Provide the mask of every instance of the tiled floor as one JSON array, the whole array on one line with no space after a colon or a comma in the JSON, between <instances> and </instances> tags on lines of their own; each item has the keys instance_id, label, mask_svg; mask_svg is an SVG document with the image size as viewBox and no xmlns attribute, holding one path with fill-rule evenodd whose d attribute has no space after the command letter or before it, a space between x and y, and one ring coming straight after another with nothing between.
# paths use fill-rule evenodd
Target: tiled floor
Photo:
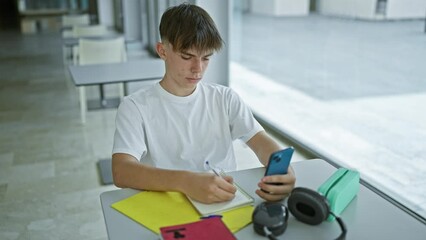
<instances>
[{"instance_id":1,"label":"tiled floor","mask_svg":"<svg viewBox=\"0 0 426 240\"><path fill-rule=\"evenodd\" d=\"M91 240L107 238L99 197L102 192L115 189L115 186L101 186L96 163L98 159L110 157L116 109L88 112L86 125L81 125L77 91L69 79L62 62L62 49L60 35L52 33L22 36L17 32L0 32L0 116L0 240L49 239L86 239ZM241 169L259 166L254 154L240 142L235 142L238 159L245 159L237 165ZM305 159L303 155L296 153L295 161Z\"/></svg>"},{"instance_id":2,"label":"tiled floor","mask_svg":"<svg viewBox=\"0 0 426 240\"><path fill-rule=\"evenodd\" d=\"M1 32L0 67L0 182L0 239L106 239L106 232L99 200L99 193L116 188L112 186L102 186L99 182L96 164L97 159L109 156L112 142L112 134L114 126L114 110L89 113L87 126L83 126L80 122L77 95L66 76L62 62L60 36L56 34L45 34L22 36L18 33L8 32Z\"/></svg>"}]
</instances>

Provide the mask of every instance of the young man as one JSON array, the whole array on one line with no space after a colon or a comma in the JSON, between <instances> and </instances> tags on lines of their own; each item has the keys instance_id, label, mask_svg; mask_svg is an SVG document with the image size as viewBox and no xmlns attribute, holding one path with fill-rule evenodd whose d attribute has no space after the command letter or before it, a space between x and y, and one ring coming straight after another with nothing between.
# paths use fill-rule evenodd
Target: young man
<instances>
[{"instance_id":1,"label":"young man","mask_svg":"<svg viewBox=\"0 0 426 240\"><path fill-rule=\"evenodd\" d=\"M213 53L221 49L223 41L213 21L206 11L195 5L183 4L168 9L162 16L160 26L161 42L157 43L156 49L158 54L165 62L165 74L162 80L149 89L138 91L124 98L118 110L112 160L113 177L116 187L163 191L180 191L194 199L205 203L222 202L232 199L236 190L231 176L221 178L207 171L206 162L225 171L236 170L236 163L232 141L240 138L254 151L262 164L267 165L270 154L282 148L267 135L261 126L254 118L250 110L230 88L215 84L209 84L201 81ZM259 188L256 193L265 200L274 201L283 199L294 188L295 178L293 170L289 168L289 174L263 177L258 184ZM272 185L267 182L281 183L284 185Z\"/></svg>"}]
</instances>

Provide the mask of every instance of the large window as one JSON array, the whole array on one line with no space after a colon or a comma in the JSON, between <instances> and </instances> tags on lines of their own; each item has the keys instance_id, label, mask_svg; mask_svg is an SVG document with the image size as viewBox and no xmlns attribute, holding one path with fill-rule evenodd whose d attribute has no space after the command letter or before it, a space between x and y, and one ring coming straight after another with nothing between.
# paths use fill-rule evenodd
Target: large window
<instances>
[{"instance_id":1,"label":"large window","mask_svg":"<svg viewBox=\"0 0 426 240\"><path fill-rule=\"evenodd\" d=\"M63 9L71 11L75 10L78 11L83 11L88 9L89 1L90 0L18 0L17 3L18 1L19 10L34 10L59 9Z\"/></svg>"},{"instance_id":2,"label":"large window","mask_svg":"<svg viewBox=\"0 0 426 240\"><path fill-rule=\"evenodd\" d=\"M253 11L249 3L256 2L235 0L231 34L231 75L230 84L252 108L256 115L317 154L341 166L359 169L364 180L410 210L421 218L426 218L426 107L426 70L425 63L426 49L424 27L424 19L412 20L368 20L349 17L334 17L310 12L304 16L278 16L273 13Z\"/></svg>"}]
</instances>

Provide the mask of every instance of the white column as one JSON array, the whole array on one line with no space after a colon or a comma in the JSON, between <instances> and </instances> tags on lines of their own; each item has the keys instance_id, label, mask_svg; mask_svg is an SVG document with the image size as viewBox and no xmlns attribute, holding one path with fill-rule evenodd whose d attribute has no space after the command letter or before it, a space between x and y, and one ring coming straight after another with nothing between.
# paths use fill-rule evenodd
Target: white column
<instances>
[{"instance_id":1,"label":"white column","mask_svg":"<svg viewBox=\"0 0 426 240\"><path fill-rule=\"evenodd\" d=\"M99 23L100 24L110 27L113 27L114 25L114 19L113 0L97 0L98 11Z\"/></svg>"},{"instance_id":2,"label":"white column","mask_svg":"<svg viewBox=\"0 0 426 240\"><path fill-rule=\"evenodd\" d=\"M207 71L204 76L204 81L216 83L227 86L229 85L229 64L230 56L229 58L230 36L230 25L232 10L233 0L196 0L195 4L201 7L207 11L210 15L216 24L219 31L225 43L221 51L213 56L209 64Z\"/></svg>"},{"instance_id":3,"label":"white column","mask_svg":"<svg viewBox=\"0 0 426 240\"><path fill-rule=\"evenodd\" d=\"M122 2L123 18L124 24L123 28L124 28L125 39L128 40L141 40L141 24L140 20L141 10L140 1L138 0L126 0Z\"/></svg>"}]
</instances>

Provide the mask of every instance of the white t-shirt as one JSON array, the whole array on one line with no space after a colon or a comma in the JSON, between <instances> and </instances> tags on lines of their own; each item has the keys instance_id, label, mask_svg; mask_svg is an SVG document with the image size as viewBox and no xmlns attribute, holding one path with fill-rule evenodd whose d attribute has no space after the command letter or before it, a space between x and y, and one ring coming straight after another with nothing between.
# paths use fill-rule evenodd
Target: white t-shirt
<instances>
[{"instance_id":1,"label":"white t-shirt","mask_svg":"<svg viewBox=\"0 0 426 240\"><path fill-rule=\"evenodd\" d=\"M191 95L184 97L178 97L167 92L158 83L146 90L140 90L124 98L118 109L116 120L116 129L114 137L113 153L124 153L132 155L143 163L160 168L180 170L203 171L207 170L205 164L206 160L212 165L227 171L236 170L236 163L232 141L238 139L246 142L263 129L253 116L249 108L232 89L220 85L200 82L195 90Z\"/></svg>"}]
</instances>

